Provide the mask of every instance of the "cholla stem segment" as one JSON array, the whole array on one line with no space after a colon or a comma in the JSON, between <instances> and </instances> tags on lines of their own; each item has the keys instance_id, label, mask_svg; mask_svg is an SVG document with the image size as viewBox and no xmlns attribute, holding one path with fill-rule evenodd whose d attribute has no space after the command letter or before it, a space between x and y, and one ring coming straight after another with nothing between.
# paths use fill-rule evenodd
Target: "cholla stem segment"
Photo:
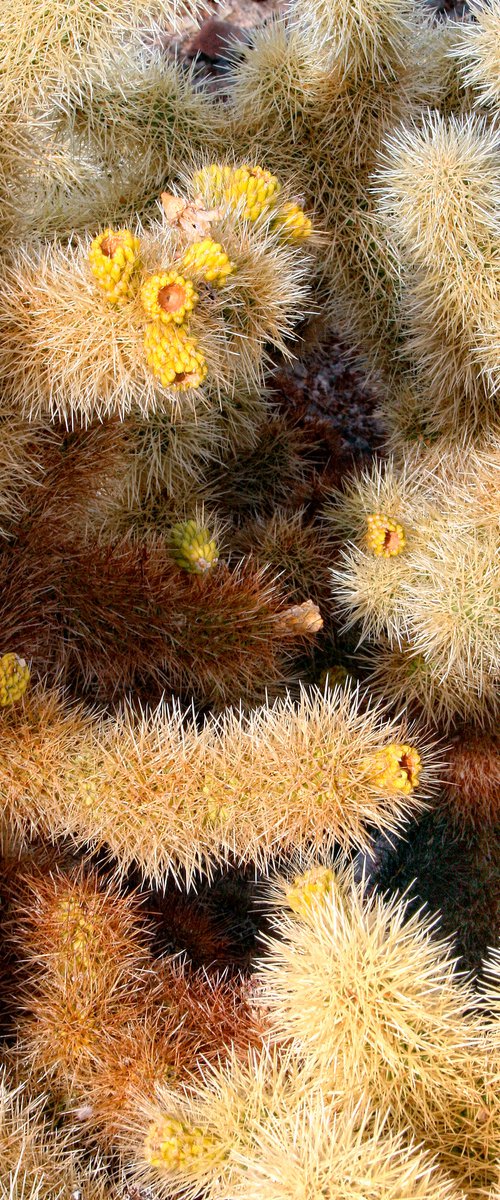
<instances>
[{"instance_id":1,"label":"cholla stem segment","mask_svg":"<svg viewBox=\"0 0 500 1200\"><path fill-rule=\"evenodd\" d=\"M156 320L147 326L144 337L144 344L147 361L155 376L164 387L173 387L179 390L186 390L199 387L207 374L207 367L203 353L197 349L196 340L191 337L183 326L165 325Z\"/></svg>"},{"instance_id":2,"label":"cholla stem segment","mask_svg":"<svg viewBox=\"0 0 500 1200\"><path fill-rule=\"evenodd\" d=\"M121 306L129 301L134 295L134 288L132 278L138 263L140 241L127 229L115 230L108 228L92 241L89 254L89 260L92 272L99 286L110 303Z\"/></svg>"},{"instance_id":3,"label":"cholla stem segment","mask_svg":"<svg viewBox=\"0 0 500 1200\"><path fill-rule=\"evenodd\" d=\"M370 768L370 777L373 784L382 791L387 793L394 792L410 795L418 785L422 767L420 755L415 748L408 744L398 743L393 743L374 755Z\"/></svg>"},{"instance_id":4,"label":"cholla stem segment","mask_svg":"<svg viewBox=\"0 0 500 1200\"><path fill-rule=\"evenodd\" d=\"M15 703L26 691L30 677L30 671L24 659L11 652L3 655L0 659L0 706L4 707Z\"/></svg>"},{"instance_id":5,"label":"cholla stem segment","mask_svg":"<svg viewBox=\"0 0 500 1200\"><path fill-rule=\"evenodd\" d=\"M141 302L148 317L153 321L157 321L165 325L174 324L181 325L187 316L194 308L198 300L198 296L191 281L186 279L175 271L152 275L143 285L141 291Z\"/></svg>"},{"instance_id":6,"label":"cholla stem segment","mask_svg":"<svg viewBox=\"0 0 500 1200\"><path fill-rule=\"evenodd\" d=\"M213 164L195 173L192 186L204 194L208 193L215 203L224 203L238 207L243 198L245 202L240 214L246 219L254 221L273 203L280 190L279 180L268 171L258 166L252 167L245 164L239 167L221 166Z\"/></svg>"},{"instance_id":7,"label":"cholla stem segment","mask_svg":"<svg viewBox=\"0 0 500 1200\"><path fill-rule=\"evenodd\" d=\"M366 540L368 547L376 556L391 557L398 555L404 549L406 542L404 530L400 524L384 514L376 513L367 516L367 527Z\"/></svg>"},{"instance_id":8,"label":"cholla stem segment","mask_svg":"<svg viewBox=\"0 0 500 1200\"><path fill-rule=\"evenodd\" d=\"M193 573L202 574L218 562L217 542L210 537L210 531L204 526L199 526L195 520L177 523L172 529L170 537L172 555L179 566L185 570Z\"/></svg>"},{"instance_id":9,"label":"cholla stem segment","mask_svg":"<svg viewBox=\"0 0 500 1200\"><path fill-rule=\"evenodd\" d=\"M207 282L217 287L221 287L229 276L235 269L235 264L231 262L228 256L219 243L210 238L206 238L190 245L185 254L182 261L182 269L187 273L192 272L198 274Z\"/></svg>"}]
</instances>

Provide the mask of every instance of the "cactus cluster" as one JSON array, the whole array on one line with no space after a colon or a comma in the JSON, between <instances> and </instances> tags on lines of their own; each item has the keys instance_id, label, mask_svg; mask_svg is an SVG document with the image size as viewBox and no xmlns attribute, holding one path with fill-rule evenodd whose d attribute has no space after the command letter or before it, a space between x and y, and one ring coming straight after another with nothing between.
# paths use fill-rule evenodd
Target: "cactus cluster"
<instances>
[{"instance_id":1,"label":"cactus cluster","mask_svg":"<svg viewBox=\"0 0 500 1200\"><path fill-rule=\"evenodd\" d=\"M15 0L0 26L0 1200L498 1200L500 1189L499 880L500 498L500 0L473 0L462 19L437 21L423 0L288 0L232 48L216 80L182 57L181 38L204 11L184 0ZM487 895L476 979L462 972L457 947L411 895L381 894L385 863L434 821L488 873L468 880L463 896ZM325 400L328 365L339 338L348 368L362 377L373 446L337 382Z\"/></svg>"}]
</instances>

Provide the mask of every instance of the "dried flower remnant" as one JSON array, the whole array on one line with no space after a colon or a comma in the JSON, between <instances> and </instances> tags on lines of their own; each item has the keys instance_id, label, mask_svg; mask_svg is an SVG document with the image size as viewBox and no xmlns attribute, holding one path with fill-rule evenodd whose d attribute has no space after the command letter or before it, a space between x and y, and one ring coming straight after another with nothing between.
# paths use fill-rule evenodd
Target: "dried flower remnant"
<instances>
[{"instance_id":1,"label":"dried flower remnant","mask_svg":"<svg viewBox=\"0 0 500 1200\"><path fill-rule=\"evenodd\" d=\"M310 599L300 604L289 607L282 615L282 622L285 627L297 633L315 633L320 631L323 627L323 619L316 603Z\"/></svg>"}]
</instances>

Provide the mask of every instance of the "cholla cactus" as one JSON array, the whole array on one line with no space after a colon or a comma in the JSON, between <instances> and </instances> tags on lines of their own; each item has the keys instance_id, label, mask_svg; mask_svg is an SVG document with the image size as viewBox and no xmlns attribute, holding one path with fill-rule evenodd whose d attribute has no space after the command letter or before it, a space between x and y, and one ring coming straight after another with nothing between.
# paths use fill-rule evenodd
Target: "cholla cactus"
<instances>
[{"instance_id":1,"label":"cholla cactus","mask_svg":"<svg viewBox=\"0 0 500 1200\"><path fill-rule=\"evenodd\" d=\"M44 412L80 422L139 410L146 415L159 409L179 412L179 396L198 390L203 382L207 401L218 407L224 395L234 395L238 385L248 392L261 383L270 345L286 353L286 341L305 306L311 261L300 244L283 243L269 219L247 228L227 204L212 228L223 251L206 259L206 246L195 274L212 273L219 281L224 275L224 287L203 287L189 279L185 261L186 252L195 271L194 249L184 245L172 224L151 221L146 229L106 231L91 244L83 237L70 245L49 243L14 250L1 279L3 334L0 374L8 402L30 416ZM136 255L140 235L140 263ZM29 305L20 300L28 294Z\"/></svg>"},{"instance_id":2,"label":"cholla cactus","mask_svg":"<svg viewBox=\"0 0 500 1200\"><path fill-rule=\"evenodd\" d=\"M428 429L447 434L462 425L477 432L489 422L494 425L498 384L498 315L500 291L500 272L497 249L499 149L497 133L478 116L444 119L436 114L429 116L420 128L404 127L388 136L378 182L380 211L392 241L397 245L403 280L401 301L407 335L402 349L410 364L413 382L428 417Z\"/></svg>"},{"instance_id":3,"label":"cholla cactus","mask_svg":"<svg viewBox=\"0 0 500 1200\"><path fill-rule=\"evenodd\" d=\"M432 1150L438 1149L440 1163L466 1188L485 1187L494 1180L498 1137L498 1101L495 1093L494 1076L481 1018L474 1014L471 986L456 974L449 944L435 939L435 923L419 913L409 917L406 900L385 900L378 894L367 895L363 884L355 884L350 869L331 879L321 867L322 886L309 893L307 906L294 904L296 893L309 888L310 871L280 885L290 915L280 905L274 920L277 938L267 939L268 955L260 964L260 976L276 1039L289 1047L291 1042L325 1096L331 1095L338 1104L372 1102L383 1112L390 1111L392 1128L408 1128Z\"/></svg>"},{"instance_id":4,"label":"cholla cactus","mask_svg":"<svg viewBox=\"0 0 500 1200\"><path fill-rule=\"evenodd\" d=\"M494 721L497 710L498 648L498 620L495 598L498 587L498 541L492 518L497 502L490 494L490 513L483 504L484 476L489 456L466 446L460 451L409 454L400 466L393 462L377 467L351 484L327 514L335 529L353 540L350 548L342 552L341 565L334 569L335 595L347 615L347 626L361 620L361 638L382 640L382 645L370 654L371 680L385 698L422 707L428 720L442 722L446 726L465 718L486 726Z\"/></svg>"},{"instance_id":5,"label":"cholla cactus","mask_svg":"<svg viewBox=\"0 0 500 1200\"><path fill-rule=\"evenodd\" d=\"M96 724L77 710L69 713L54 695L33 694L30 724L15 725L14 713L2 729L2 793L5 810L21 829L51 829L52 837L67 832L80 843L106 845L125 871L134 861L146 875L161 881L168 872L186 871L188 878L236 854L241 861L256 861L265 869L278 849L328 845L332 837L342 846L368 847L370 825L395 831L432 791L437 759L420 739L407 738L400 725L386 723L380 711L363 711L359 693L340 689L334 692L302 694L299 707L286 700L253 712L247 718L230 710L198 731L188 728L181 712L160 706L156 713L137 722L131 713Z\"/></svg>"}]
</instances>

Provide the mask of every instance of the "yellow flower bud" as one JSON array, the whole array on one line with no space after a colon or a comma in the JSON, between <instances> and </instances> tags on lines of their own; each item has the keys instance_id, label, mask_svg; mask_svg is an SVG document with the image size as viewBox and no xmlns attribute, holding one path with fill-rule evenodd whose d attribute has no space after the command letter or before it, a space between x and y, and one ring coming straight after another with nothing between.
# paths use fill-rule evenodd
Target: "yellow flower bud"
<instances>
[{"instance_id":1,"label":"yellow flower bud","mask_svg":"<svg viewBox=\"0 0 500 1200\"><path fill-rule=\"evenodd\" d=\"M170 387L180 390L199 387L208 372L203 353L197 349L197 343L182 326L164 325L158 321L147 325L144 337L144 344L147 361L155 376L164 387Z\"/></svg>"},{"instance_id":2,"label":"yellow flower bud","mask_svg":"<svg viewBox=\"0 0 500 1200\"><path fill-rule=\"evenodd\" d=\"M196 1126L191 1127L177 1118L165 1116L150 1124L144 1143L144 1157L151 1166L171 1170L184 1170L199 1164L200 1160L216 1158L220 1152L215 1139L207 1136Z\"/></svg>"},{"instance_id":3,"label":"yellow flower bud","mask_svg":"<svg viewBox=\"0 0 500 1200\"><path fill-rule=\"evenodd\" d=\"M329 867L317 866L296 877L286 892L286 902L293 912L302 917L307 917L316 900L320 900L332 891L335 881L335 874Z\"/></svg>"},{"instance_id":4,"label":"yellow flower bud","mask_svg":"<svg viewBox=\"0 0 500 1200\"><path fill-rule=\"evenodd\" d=\"M241 208L241 215L250 220L256 220L273 201L280 191L279 180L268 171L260 167L253 167L245 164L239 167L220 166L215 163L195 173L193 180L193 186L216 203L224 203L234 206L239 206L243 198L245 202Z\"/></svg>"},{"instance_id":5,"label":"yellow flower bud","mask_svg":"<svg viewBox=\"0 0 500 1200\"><path fill-rule=\"evenodd\" d=\"M310 219L299 205L294 203L287 203L276 213L275 222L279 227L282 234L288 239L298 241L306 239L311 236L312 230L312 223Z\"/></svg>"},{"instance_id":6,"label":"yellow flower bud","mask_svg":"<svg viewBox=\"0 0 500 1200\"><path fill-rule=\"evenodd\" d=\"M123 305L133 297L135 289L132 278L137 267L140 244L139 239L126 229L116 230L108 228L92 241L89 253L89 260L92 273L109 302L116 305Z\"/></svg>"},{"instance_id":7,"label":"yellow flower bud","mask_svg":"<svg viewBox=\"0 0 500 1200\"><path fill-rule=\"evenodd\" d=\"M234 271L235 267L226 254L221 245L210 238L206 238L201 241L193 243L186 252L182 261L182 267L186 272L190 271L199 275L206 281L216 286L222 286L230 274Z\"/></svg>"},{"instance_id":8,"label":"yellow flower bud","mask_svg":"<svg viewBox=\"0 0 500 1200\"><path fill-rule=\"evenodd\" d=\"M369 763L369 772L370 782L379 790L386 793L401 793L405 795L410 795L418 785L422 767L421 759L417 750L408 744L393 743L374 754Z\"/></svg>"},{"instance_id":9,"label":"yellow flower bud","mask_svg":"<svg viewBox=\"0 0 500 1200\"><path fill-rule=\"evenodd\" d=\"M406 542L404 530L400 524L383 514L376 513L367 516L367 527L366 540L368 547L376 556L391 557L399 554L404 549Z\"/></svg>"},{"instance_id":10,"label":"yellow flower bud","mask_svg":"<svg viewBox=\"0 0 500 1200\"><path fill-rule=\"evenodd\" d=\"M25 693L30 679L30 671L24 659L13 653L6 653L0 659L0 706L4 707L14 703Z\"/></svg>"},{"instance_id":11,"label":"yellow flower bud","mask_svg":"<svg viewBox=\"0 0 500 1200\"><path fill-rule=\"evenodd\" d=\"M172 554L177 564L183 569L193 573L203 573L218 562L218 553L216 541L211 539L209 531L206 527L199 526L193 519L176 524L172 529L170 535L170 542Z\"/></svg>"},{"instance_id":12,"label":"yellow flower bud","mask_svg":"<svg viewBox=\"0 0 500 1200\"><path fill-rule=\"evenodd\" d=\"M186 279L175 271L166 273L156 274L147 279L141 289L141 301L145 311L149 318L167 325L172 323L181 325L184 319L193 309L198 300L198 296L191 281Z\"/></svg>"}]
</instances>

